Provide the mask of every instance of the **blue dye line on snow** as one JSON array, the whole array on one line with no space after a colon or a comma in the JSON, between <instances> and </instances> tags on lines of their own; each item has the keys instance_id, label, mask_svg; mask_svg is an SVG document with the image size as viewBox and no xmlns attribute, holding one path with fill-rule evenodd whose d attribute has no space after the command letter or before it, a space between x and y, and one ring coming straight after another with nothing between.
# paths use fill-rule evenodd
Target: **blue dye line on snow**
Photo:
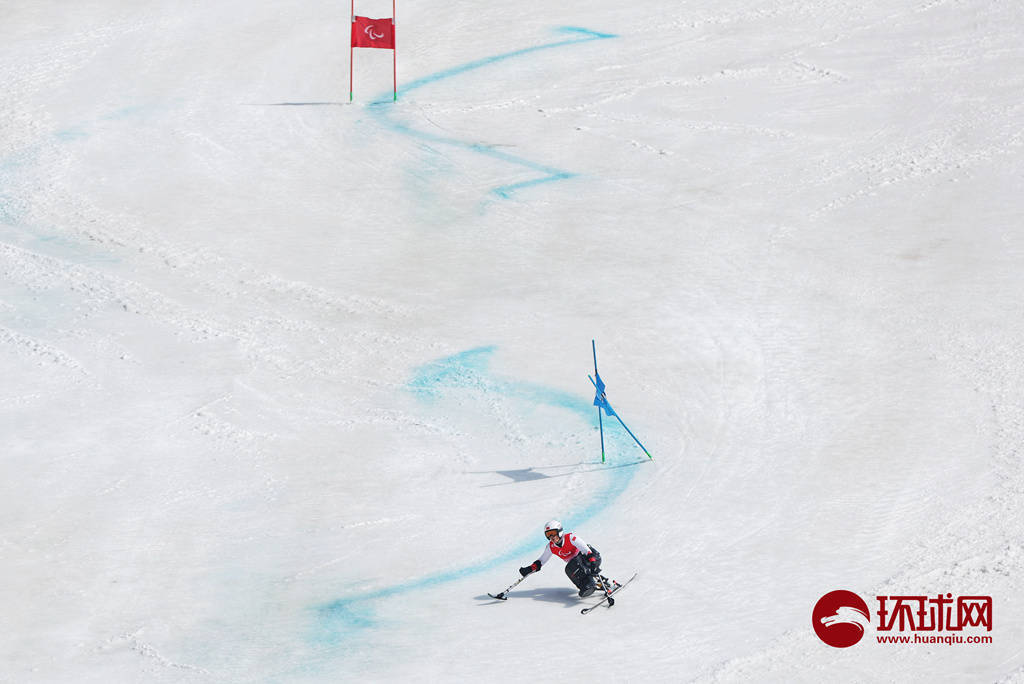
<instances>
[{"instance_id":1,"label":"blue dye line on snow","mask_svg":"<svg viewBox=\"0 0 1024 684\"><path fill-rule=\"evenodd\" d=\"M24 201L8 192L5 187L10 185L18 174L34 163L37 152L34 148L26 148L4 158L0 159L0 222L12 226L21 222L25 210Z\"/></svg>"},{"instance_id":2,"label":"blue dye line on snow","mask_svg":"<svg viewBox=\"0 0 1024 684\"><path fill-rule=\"evenodd\" d=\"M0 160L0 223L13 226L21 223L27 210L27 204L25 200L9 194L5 187L11 184L16 177L22 175L36 166L39 156L46 145L54 141L63 145L71 144L91 138L103 122L119 122L134 118L142 120L149 116L167 110L173 105L179 104L182 100L177 99L166 103L139 103L128 105L101 115L96 119L65 127L58 130L34 143L12 153ZM33 227L33 231L41 242L58 242L69 245L84 252L85 245L64 239L58 239L42 234L42 229Z\"/></svg>"},{"instance_id":3,"label":"blue dye line on snow","mask_svg":"<svg viewBox=\"0 0 1024 684\"><path fill-rule=\"evenodd\" d=\"M480 144L419 130L394 118L390 109L392 93L387 93L387 100L382 96L371 102L368 110L385 126L395 132L424 141L452 146L530 170L539 174L537 178L499 186L492 189L491 193L503 199L509 199L516 192L525 188L576 177L574 173L536 162ZM476 70L535 53L598 40L603 40L618 37L613 34L602 33L579 27L558 27L555 31L572 36L567 39L512 51L476 60L417 79L403 86L399 93L404 94L445 79L451 78Z\"/></svg>"},{"instance_id":4,"label":"blue dye line on snow","mask_svg":"<svg viewBox=\"0 0 1024 684\"><path fill-rule=\"evenodd\" d=\"M496 347L488 346L473 349L424 365L417 370L408 385L410 391L425 401L435 401L450 391L466 390L493 393L539 405L548 405L568 410L589 423L594 420L594 407L581 401L578 396L536 384L499 378L489 371L489 364ZM322 645L334 645L363 631L378 627L373 608L374 602L418 590L431 588L518 562L536 552L543 546L543 541L529 538L499 556L460 568L432 574L416 579L329 602L316 608L317 628L313 641ZM587 505L562 519L576 527L593 518L613 503L629 484L635 471L630 467L613 467L607 468L608 482ZM632 443L623 436L622 444L627 447ZM641 464L645 459L625 465Z\"/></svg>"},{"instance_id":5,"label":"blue dye line on snow","mask_svg":"<svg viewBox=\"0 0 1024 684\"><path fill-rule=\"evenodd\" d=\"M430 400L440 397L444 392L456 389L477 389L527 401L534 404L551 406L575 412L582 418L593 417L593 413L581 401L579 396L537 384L503 379L489 373L490 360L497 348L493 346L484 346L463 352L420 367L408 385L410 390L421 399Z\"/></svg>"},{"instance_id":6,"label":"blue dye line on snow","mask_svg":"<svg viewBox=\"0 0 1024 684\"><path fill-rule=\"evenodd\" d=\"M405 93L436 82L448 78L514 58L541 51L597 40L616 38L614 34L602 33L579 27L557 27L555 31L561 33L567 33L574 36L573 38L512 51L468 62L415 80L402 86L400 93ZM382 100L378 104L387 102Z\"/></svg>"}]
</instances>

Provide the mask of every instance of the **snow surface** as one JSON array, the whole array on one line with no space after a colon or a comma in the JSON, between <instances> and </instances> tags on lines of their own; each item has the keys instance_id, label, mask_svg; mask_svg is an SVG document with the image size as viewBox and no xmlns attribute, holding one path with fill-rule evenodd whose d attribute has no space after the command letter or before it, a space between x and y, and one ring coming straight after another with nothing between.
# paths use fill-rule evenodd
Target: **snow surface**
<instances>
[{"instance_id":1,"label":"snow surface","mask_svg":"<svg viewBox=\"0 0 1024 684\"><path fill-rule=\"evenodd\" d=\"M1024 433L1024 162L1024 6L1016 0L783 0L398 3L399 102L391 103L391 52L357 51L355 101L348 104L347 3L0 0L0 659L0 682L667 681L1024 681L1024 478L1020 447ZM992 595L992 645L827 647L812 634L809 614L821 595L841 587L861 594ZM642 574L613 608L584 617L560 566L528 578L505 604L488 600L542 550L541 525L558 516L602 551L610 575ZM656 457L650 462L616 424L605 422L609 461L602 465L590 385L592 338L613 406ZM360 0L359 14L390 16L390 2Z\"/></svg>"}]
</instances>

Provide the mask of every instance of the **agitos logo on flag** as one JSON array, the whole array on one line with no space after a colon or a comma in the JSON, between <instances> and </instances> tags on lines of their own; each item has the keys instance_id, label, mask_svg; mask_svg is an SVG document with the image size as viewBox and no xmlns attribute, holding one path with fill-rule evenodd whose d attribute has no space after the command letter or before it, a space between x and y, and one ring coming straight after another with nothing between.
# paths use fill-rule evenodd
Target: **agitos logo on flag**
<instances>
[{"instance_id":1,"label":"agitos logo on flag","mask_svg":"<svg viewBox=\"0 0 1024 684\"><path fill-rule=\"evenodd\" d=\"M360 16L353 16L352 26L351 46L358 48L372 48L395 49L395 32L392 18L376 19Z\"/></svg>"}]
</instances>

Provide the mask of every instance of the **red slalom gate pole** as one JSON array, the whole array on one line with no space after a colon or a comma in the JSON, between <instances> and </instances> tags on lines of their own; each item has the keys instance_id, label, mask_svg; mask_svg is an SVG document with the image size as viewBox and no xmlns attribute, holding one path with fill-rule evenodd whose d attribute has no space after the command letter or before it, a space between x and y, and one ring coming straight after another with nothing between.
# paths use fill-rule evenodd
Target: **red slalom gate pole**
<instances>
[{"instance_id":1,"label":"red slalom gate pole","mask_svg":"<svg viewBox=\"0 0 1024 684\"><path fill-rule=\"evenodd\" d=\"M352 42L352 26L354 23L354 0L351 1L350 23L350 32L349 30L350 38L350 102L353 102L353 70L354 48Z\"/></svg>"},{"instance_id":2,"label":"red slalom gate pole","mask_svg":"<svg viewBox=\"0 0 1024 684\"><path fill-rule=\"evenodd\" d=\"M396 0L393 0L393 11L392 15L393 35L393 67L394 89L394 101L397 102L397 37L396 14Z\"/></svg>"}]
</instances>

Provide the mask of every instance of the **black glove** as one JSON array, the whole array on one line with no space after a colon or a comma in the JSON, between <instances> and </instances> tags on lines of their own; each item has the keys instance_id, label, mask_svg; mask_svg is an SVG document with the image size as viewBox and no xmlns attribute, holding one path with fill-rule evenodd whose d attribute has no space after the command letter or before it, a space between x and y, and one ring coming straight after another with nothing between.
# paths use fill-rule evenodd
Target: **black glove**
<instances>
[{"instance_id":1,"label":"black glove","mask_svg":"<svg viewBox=\"0 0 1024 684\"><path fill-rule=\"evenodd\" d=\"M541 566L540 562L541 561L537 560L529 566L519 568L520 575L524 577L530 574L539 570Z\"/></svg>"},{"instance_id":2,"label":"black glove","mask_svg":"<svg viewBox=\"0 0 1024 684\"><path fill-rule=\"evenodd\" d=\"M584 557L583 561L583 565L592 573L599 571L599 565L598 560L595 554L592 553Z\"/></svg>"}]
</instances>

